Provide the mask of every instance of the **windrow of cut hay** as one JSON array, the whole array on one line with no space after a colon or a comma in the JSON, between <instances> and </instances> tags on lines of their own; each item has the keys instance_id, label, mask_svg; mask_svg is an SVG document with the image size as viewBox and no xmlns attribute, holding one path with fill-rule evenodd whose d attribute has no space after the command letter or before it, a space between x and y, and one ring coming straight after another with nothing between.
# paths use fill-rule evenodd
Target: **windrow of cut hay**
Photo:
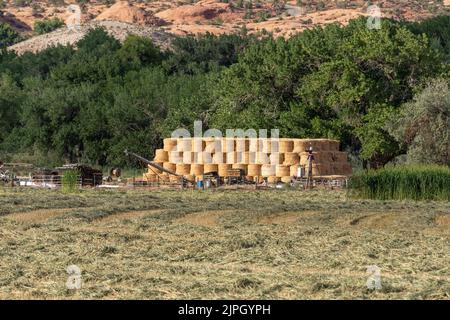
<instances>
[{"instance_id":1,"label":"windrow of cut hay","mask_svg":"<svg viewBox=\"0 0 450 320\"><path fill-rule=\"evenodd\" d=\"M351 197L367 199L386 200L427 200L450 201L450 168L445 166L429 165L405 165L361 172L356 174L350 179L349 186L349 193Z\"/></svg>"}]
</instances>

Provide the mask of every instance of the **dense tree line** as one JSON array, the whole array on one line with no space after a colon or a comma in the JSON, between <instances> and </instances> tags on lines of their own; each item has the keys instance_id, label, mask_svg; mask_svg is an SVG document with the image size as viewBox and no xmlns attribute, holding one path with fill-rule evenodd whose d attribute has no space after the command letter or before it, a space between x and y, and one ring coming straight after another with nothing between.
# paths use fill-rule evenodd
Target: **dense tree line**
<instances>
[{"instance_id":1,"label":"dense tree line","mask_svg":"<svg viewBox=\"0 0 450 320\"><path fill-rule=\"evenodd\" d=\"M417 110L443 110L444 128L440 134L427 135L448 143L447 100L435 108L422 106L434 100L419 96L428 85L449 91L450 17L438 17L419 23L409 23L384 20L381 30L368 30L364 19L355 20L345 27L334 25L305 31L289 39L258 38L246 35L232 35L177 38L169 51L161 51L147 39L131 36L122 44L100 29L93 30L75 46L56 46L35 54L29 53L19 56L3 50L0 56L0 157L30 157L35 163L50 165L63 161L82 161L97 165L124 165L127 161L122 152L126 147L150 157L163 138L176 128L183 127L192 130L194 120L202 120L205 128L268 128L279 128L284 137L324 137L341 139L344 147L372 166L383 165L401 154L417 155L417 138L428 130L417 131L414 139L406 139L400 127L410 125L408 109L418 104ZM400 117L406 118L395 125L391 124ZM422 158L411 155L411 160ZM446 150L444 146L435 150Z\"/></svg>"}]
</instances>

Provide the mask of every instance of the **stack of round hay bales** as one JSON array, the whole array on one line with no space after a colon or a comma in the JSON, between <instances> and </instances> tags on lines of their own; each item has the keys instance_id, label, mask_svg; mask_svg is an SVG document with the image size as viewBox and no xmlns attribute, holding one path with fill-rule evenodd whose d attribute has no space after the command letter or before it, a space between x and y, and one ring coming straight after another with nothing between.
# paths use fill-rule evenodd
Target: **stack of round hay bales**
<instances>
[{"instance_id":1,"label":"stack of round hay bales","mask_svg":"<svg viewBox=\"0 0 450 320\"><path fill-rule=\"evenodd\" d=\"M308 175L309 165L309 152L311 148L314 159L312 163L312 176L339 175L352 175L352 168L348 161L348 154L339 150L339 141L326 139L300 139L282 138L278 139L264 138L209 138L195 137L193 138L168 138L163 140L164 148L155 150L154 161L168 171L191 178L199 177L206 173L217 172L219 176L226 177L229 169L240 169L244 171L247 179L253 181L265 179L269 182L277 182L281 181L286 183L301 172ZM149 166L147 173L143 177L148 180L169 180L173 182L176 178L170 179L170 174ZM302 166L305 169L299 170Z\"/></svg>"}]
</instances>

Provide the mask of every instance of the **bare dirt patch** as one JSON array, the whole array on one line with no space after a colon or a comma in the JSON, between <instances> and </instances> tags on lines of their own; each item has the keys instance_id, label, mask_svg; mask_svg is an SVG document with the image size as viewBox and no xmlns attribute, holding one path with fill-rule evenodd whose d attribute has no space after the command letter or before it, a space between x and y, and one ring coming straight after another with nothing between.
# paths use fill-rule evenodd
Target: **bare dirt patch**
<instances>
[{"instance_id":1,"label":"bare dirt patch","mask_svg":"<svg viewBox=\"0 0 450 320\"><path fill-rule=\"evenodd\" d=\"M41 209L24 212L19 212L4 216L8 219L20 222L33 222L46 220L53 217L66 213L77 208L63 208L59 209Z\"/></svg>"},{"instance_id":2,"label":"bare dirt patch","mask_svg":"<svg viewBox=\"0 0 450 320\"><path fill-rule=\"evenodd\" d=\"M188 214L181 218L175 220L175 223L188 224L196 225L198 226L213 227L217 226L219 217L231 212L232 211L225 210L227 211L207 211Z\"/></svg>"},{"instance_id":3,"label":"bare dirt patch","mask_svg":"<svg viewBox=\"0 0 450 320\"><path fill-rule=\"evenodd\" d=\"M446 214L442 215L439 215L436 219L437 226L438 225L444 227L450 227L450 214Z\"/></svg>"},{"instance_id":4,"label":"bare dirt patch","mask_svg":"<svg viewBox=\"0 0 450 320\"><path fill-rule=\"evenodd\" d=\"M258 222L262 224L288 224L296 222L300 218L313 216L319 213L317 212L304 211L302 212L288 212L278 213L267 216L262 217Z\"/></svg>"},{"instance_id":5,"label":"bare dirt patch","mask_svg":"<svg viewBox=\"0 0 450 320\"><path fill-rule=\"evenodd\" d=\"M130 220L143 218L144 217L160 213L164 210L156 209L158 210L148 210L132 211L120 212L113 214L107 216L103 218L98 220L97 223L105 223L121 221L126 220Z\"/></svg>"}]
</instances>

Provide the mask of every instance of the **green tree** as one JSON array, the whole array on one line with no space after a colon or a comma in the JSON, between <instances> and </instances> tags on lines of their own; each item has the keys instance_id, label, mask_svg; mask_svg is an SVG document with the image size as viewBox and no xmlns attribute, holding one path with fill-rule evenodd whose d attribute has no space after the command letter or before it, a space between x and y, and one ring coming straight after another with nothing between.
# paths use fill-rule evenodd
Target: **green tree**
<instances>
[{"instance_id":1,"label":"green tree","mask_svg":"<svg viewBox=\"0 0 450 320\"><path fill-rule=\"evenodd\" d=\"M65 25L63 21L64 20L62 20L58 18L52 18L54 19L49 19L45 20L35 21L34 26L34 31L38 34L40 35L51 32Z\"/></svg>"},{"instance_id":2,"label":"green tree","mask_svg":"<svg viewBox=\"0 0 450 320\"><path fill-rule=\"evenodd\" d=\"M427 87L410 102L403 105L399 114L393 116L387 127L389 131L404 147L407 151L407 157L409 162L416 163L439 164L450 165L450 88L448 82L442 79L431 81Z\"/></svg>"},{"instance_id":3,"label":"green tree","mask_svg":"<svg viewBox=\"0 0 450 320\"><path fill-rule=\"evenodd\" d=\"M20 41L21 38L19 34L8 24L1 22L0 23L0 50L3 48L10 46Z\"/></svg>"}]
</instances>

